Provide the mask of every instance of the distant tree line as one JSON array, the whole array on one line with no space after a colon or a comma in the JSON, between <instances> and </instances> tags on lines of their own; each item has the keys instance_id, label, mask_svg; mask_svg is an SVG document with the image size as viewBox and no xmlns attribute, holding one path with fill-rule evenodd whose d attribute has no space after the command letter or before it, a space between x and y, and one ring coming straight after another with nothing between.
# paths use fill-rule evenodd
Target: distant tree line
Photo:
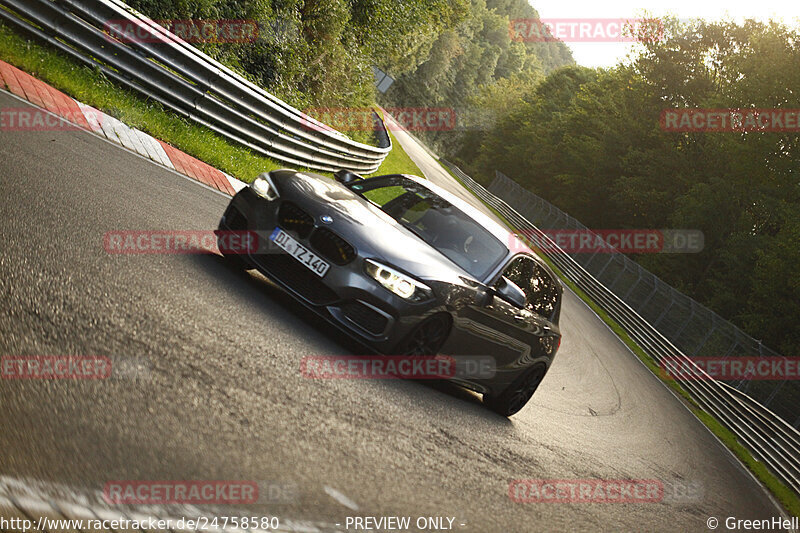
<instances>
[{"instance_id":1,"label":"distant tree line","mask_svg":"<svg viewBox=\"0 0 800 533\"><path fill-rule=\"evenodd\" d=\"M701 254L641 255L634 259L670 283L739 325L765 344L790 356L800 354L800 127L787 120L786 131L667 131L659 124L663 110L678 108L745 109L800 109L800 32L777 23L684 22L666 19L664 38L642 43L637 53L612 70L564 67L533 83L515 83L511 78L486 86L475 101L498 116L491 128L466 132L454 146L443 131L435 135L446 154L475 176L488 182L496 168L593 228L695 228L705 232L705 249Z\"/></svg>"},{"instance_id":2,"label":"distant tree line","mask_svg":"<svg viewBox=\"0 0 800 533\"><path fill-rule=\"evenodd\" d=\"M196 44L204 51L299 108L326 106L372 106L377 99L372 68L377 66L397 79L396 96L387 102L414 101L414 105L429 105L435 101L454 101L473 94L482 85L520 73L542 73L573 61L568 50L562 43L524 44L510 41L508 18L536 15L525 0L487 0L464 0L128 0L130 6L157 20L250 20L258 23L258 38L253 42ZM446 71L447 82L439 75Z\"/></svg>"}]
</instances>

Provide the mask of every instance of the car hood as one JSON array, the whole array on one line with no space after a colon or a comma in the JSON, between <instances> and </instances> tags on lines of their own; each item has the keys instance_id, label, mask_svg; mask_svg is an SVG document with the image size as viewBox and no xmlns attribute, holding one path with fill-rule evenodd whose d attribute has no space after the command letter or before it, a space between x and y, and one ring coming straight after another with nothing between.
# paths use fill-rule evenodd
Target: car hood
<instances>
[{"instance_id":1,"label":"car hood","mask_svg":"<svg viewBox=\"0 0 800 533\"><path fill-rule=\"evenodd\" d=\"M314 218L317 225L327 227L352 244L358 251L360 256L376 258L423 280L429 279L462 284L460 276L475 279L469 274L381 210L340 183L322 176L292 171L274 171L270 174L282 200L293 202L304 209ZM333 220L326 225L321 222L322 215L329 215Z\"/></svg>"}]
</instances>

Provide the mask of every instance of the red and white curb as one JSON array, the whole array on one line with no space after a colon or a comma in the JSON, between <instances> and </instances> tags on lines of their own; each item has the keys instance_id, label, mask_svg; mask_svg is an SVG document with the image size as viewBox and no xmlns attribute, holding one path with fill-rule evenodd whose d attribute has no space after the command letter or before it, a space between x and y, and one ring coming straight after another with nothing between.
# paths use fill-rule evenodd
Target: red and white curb
<instances>
[{"instance_id":1,"label":"red and white curb","mask_svg":"<svg viewBox=\"0 0 800 533\"><path fill-rule=\"evenodd\" d=\"M147 528L146 523L162 521L171 527L159 530L172 532L195 531L199 529L183 529L179 526L189 520L208 521L207 531L242 532L246 530L229 527L212 527L212 520L217 517L217 524L222 524L225 517L244 517L258 515L260 511L242 511L204 509L187 504L151 505L125 505L124 509L107 503L99 490L90 491L77 489L68 485L0 475L0 515L8 524L13 519L17 525L27 520L32 526L30 531L48 533L72 532L81 531L94 533L102 530L95 527L98 521L116 522L124 525L115 531L128 532L158 531ZM268 531L296 533L337 533L343 531L340 526L323 522L299 519L289 519L272 512L271 516L278 518L279 527ZM266 530L249 527L248 532L259 533ZM138 530L133 527L133 521L140 523ZM83 525L81 529L76 529L76 524Z\"/></svg>"},{"instance_id":2,"label":"red and white curb","mask_svg":"<svg viewBox=\"0 0 800 533\"><path fill-rule=\"evenodd\" d=\"M5 62L0 59L0 89L5 89L30 103L54 114L83 129L88 130L157 163L200 182L227 195L232 195L248 185L247 184L135 128L130 127L103 112L75 100L38 79Z\"/></svg>"},{"instance_id":3,"label":"red and white curb","mask_svg":"<svg viewBox=\"0 0 800 533\"><path fill-rule=\"evenodd\" d=\"M248 185L247 184L175 148L92 107L79 102L32 76L0 60L0 90L7 90L15 95L79 128L92 132L144 157L228 195L232 195ZM169 521L173 526L170 531L185 531L175 528L181 518L190 519L204 518L210 520L215 516L251 516L255 513L201 509L193 505L127 506L123 509L106 503L100 491L80 490L66 485L29 479L21 479L0 475L0 518L26 520L31 522L35 531L48 532L46 527L37 528L48 520L52 531L78 531L67 527L57 527L52 520L83 520L88 525L90 520L125 521L146 523L149 519ZM279 517L280 527L269 531L318 533L341 532L339 524ZM358 507L336 490L324 487L325 491L337 501L353 510ZM236 528L212 528L207 530L233 532L244 531ZM247 530L256 533L260 529L252 528ZM135 531L129 528L118 531ZM86 532L98 530L85 528ZM147 531L141 527L137 532Z\"/></svg>"}]
</instances>

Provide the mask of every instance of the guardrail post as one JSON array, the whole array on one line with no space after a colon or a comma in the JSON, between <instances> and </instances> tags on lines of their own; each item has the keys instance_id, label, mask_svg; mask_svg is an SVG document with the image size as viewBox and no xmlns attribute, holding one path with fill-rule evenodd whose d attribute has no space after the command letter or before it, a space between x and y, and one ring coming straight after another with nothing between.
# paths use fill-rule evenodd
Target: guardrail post
<instances>
[{"instance_id":1,"label":"guardrail post","mask_svg":"<svg viewBox=\"0 0 800 533\"><path fill-rule=\"evenodd\" d=\"M594 276L599 279L610 263L613 262L613 256L612 254L608 254L608 259L606 263L600 271L595 273Z\"/></svg>"},{"instance_id":2,"label":"guardrail post","mask_svg":"<svg viewBox=\"0 0 800 533\"><path fill-rule=\"evenodd\" d=\"M724 383L710 379L684 382L683 386L700 405L735 434L737 438L748 448L755 458L763 463L795 492L800 493L800 418L791 413L794 422L791 426L785 413L783 418L769 410L756 399ZM666 357L680 357L691 363L689 358L656 327L676 304L687 301L690 307L689 317L679 330L678 335L705 310L711 313L711 324L696 348L696 354L704 347L715 332L721 330L727 337L729 332L719 326L718 316L700 304L666 285L670 300L655 322L648 322L627 303L616 295L598 279L614 258L610 257L598 274L593 275L567 254L554 252L545 254L561 268L566 278L574 282L609 313L656 362ZM507 203L475 183L475 194L489 204L510 214L510 218L537 232L541 229L522 217ZM516 206L522 197L535 196L550 213L561 211L545 201L520 188L517 184L508 179L500 190L507 191ZM650 305L663 282L633 262L635 270L639 275L635 285L643 282L643 272L653 277L653 289L640 306L642 310ZM745 335L731 324L725 323L734 335L730 346L724 357L728 357L740 344L737 335ZM786 384L786 380L772 389L767 402L772 403ZM614 281L614 285L629 264L624 262L622 271ZM758 351L763 356L763 349L759 346ZM632 293L628 290L626 297Z\"/></svg>"},{"instance_id":3,"label":"guardrail post","mask_svg":"<svg viewBox=\"0 0 800 533\"><path fill-rule=\"evenodd\" d=\"M630 289L626 292L624 296L622 296L622 299L627 302L628 298L638 286L642 279L642 275L640 270L638 269L636 270L637 278L636 283L632 283Z\"/></svg>"},{"instance_id":4,"label":"guardrail post","mask_svg":"<svg viewBox=\"0 0 800 533\"><path fill-rule=\"evenodd\" d=\"M673 336L678 337L692 320L694 318L695 314L693 303L690 300L690 314L688 318L687 319L675 333Z\"/></svg>"},{"instance_id":5,"label":"guardrail post","mask_svg":"<svg viewBox=\"0 0 800 533\"><path fill-rule=\"evenodd\" d=\"M693 355L697 355L700 352L716 329L716 325L715 320L712 315L711 325L703 338L699 343L699 345L694 349Z\"/></svg>"},{"instance_id":6,"label":"guardrail post","mask_svg":"<svg viewBox=\"0 0 800 533\"><path fill-rule=\"evenodd\" d=\"M83 63L102 70L113 82L155 101L174 112L207 127L231 141L241 144L260 154L292 165L326 171L346 168L363 173L374 173L391 149L390 142L385 146L372 146L355 141L323 124L308 118L305 114L263 90L155 23L131 12L125 4L115 0L2 0L3 9L0 17L33 37L50 45ZM109 19L137 25L159 40L157 44L144 39L113 39L107 35Z\"/></svg>"}]
</instances>

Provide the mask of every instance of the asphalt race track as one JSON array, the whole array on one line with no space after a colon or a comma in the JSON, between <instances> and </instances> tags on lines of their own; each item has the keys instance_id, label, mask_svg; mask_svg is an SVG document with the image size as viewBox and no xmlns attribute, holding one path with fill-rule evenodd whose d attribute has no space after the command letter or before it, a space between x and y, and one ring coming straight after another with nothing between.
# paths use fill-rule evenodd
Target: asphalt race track
<instances>
[{"instance_id":1,"label":"asphalt race track","mask_svg":"<svg viewBox=\"0 0 800 533\"><path fill-rule=\"evenodd\" d=\"M479 532L570 531L706 531L707 517L768 518L782 513L758 483L660 381L650 373L580 300L566 290L562 316L563 344L550 373L529 405L509 420L483 409L477 396L454 387L385 380L315 380L302 377L298 364L303 356L345 354L360 350L334 329L324 325L259 275L235 271L216 255L110 255L103 248L103 233L116 230L207 230L215 228L228 198L86 132L4 132L0 132L0 169L2 248L0 259L0 355L102 355L128 366L128 374L104 380L0 380L0 476L67 485L80 490L101 490L109 480L264 480L296 487L295 496L285 501L248 506L245 511L318 522L343 529L347 516L455 516L454 530ZM659 479L665 486L665 499L656 503L515 503L509 499L509 480L529 479ZM0 92L0 108L28 105ZM679 487L700 487L688 496ZM427 156L410 148L415 159Z\"/></svg>"}]
</instances>

